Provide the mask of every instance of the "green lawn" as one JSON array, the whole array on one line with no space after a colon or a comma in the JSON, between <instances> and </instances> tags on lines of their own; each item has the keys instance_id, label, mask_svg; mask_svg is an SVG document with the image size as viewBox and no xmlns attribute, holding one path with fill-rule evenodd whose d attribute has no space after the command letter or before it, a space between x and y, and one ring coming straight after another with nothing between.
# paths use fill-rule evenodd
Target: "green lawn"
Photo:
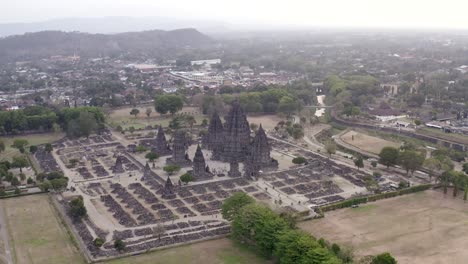
<instances>
[{"instance_id":1,"label":"green lawn","mask_svg":"<svg viewBox=\"0 0 468 264\"><path fill-rule=\"evenodd\" d=\"M431 136L434 136L449 140L451 140L461 142L468 144L468 136L460 134L454 133L446 133L439 129L424 127L417 129L417 132Z\"/></svg>"},{"instance_id":2,"label":"green lawn","mask_svg":"<svg viewBox=\"0 0 468 264\"><path fill-rule=\"evenodd\" d=\"M256 255L246 248L236 244L230 240L225 238L223 239L212 240L178 247L155 251L149 253L110 261L102 262L102 264L145 264L149 263L154 264L189 264L193 263L214 264L265 264L270 262Z\"/></svg>"},{"instance_id":3,"label":"green lawn","mask_svg":"<svg viewBox=\"0 0 468 264\"><path fill-rule=\"evenodd\" d=\"M11 160L13 156L20 155L19 150L11 147L15 139L24 139L28 140L29 144L28 146L35 145L50 143L57 141L65 136L63 133L46 133L42 134L21 135L17 136L0 137L0 140L4 141L6 147L5 151L0 154L0 160L5 159Z\"/></svg>"}]
</instances>

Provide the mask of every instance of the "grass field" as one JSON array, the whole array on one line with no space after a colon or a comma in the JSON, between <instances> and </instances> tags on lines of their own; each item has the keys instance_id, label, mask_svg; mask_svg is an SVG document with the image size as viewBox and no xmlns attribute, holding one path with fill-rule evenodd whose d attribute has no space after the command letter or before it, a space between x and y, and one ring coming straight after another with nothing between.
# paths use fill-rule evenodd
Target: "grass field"
<instances>
[{"instance_id":1,"label":"grass field","mask_svg":"<svg viewBox=\"0 0 468 264\"><path fill-rule=\"evenodd\" d=\"M387 146L392 147L399 148L401 144L394 142L390 141L376 137L370 136L366 134L354 131L351 130L340 136L341 140L342 140L348 144L365 151L375 154L379 154L382 148L387 147Z\"/></svg>"},{"instance_id":2,"label":"grass field","mask_svg":"<svg viewBox=\"0 0 468 264\"><path fill-rule=\"evenodd\" d=\"M468 144L468 136L466 135L454 133L446 133L439 129L434 128L422 127L418 128L417 132L426 135L438 137L443 139L455 141L465 143L463 144Z\"/></svg>"},{"instance_id":3,"label":"grass field","mask_svg":"<svg viewBox=\"0 0 468 264\"><path fill-rule=\"evenodd\" d=\"M13 249L14 255L17 263L24 264L34 263L35 264L58 264L69 263L78 264L85 263L79 252L72 243L69 235L57 216L55 210L49 202L47 195L33 195L16 198L4 199L0 201L0 205L4 210L10 238L10 245Z\"/></svg>"},{"instance_id":4,"label":"grass field","mask_svg":"<svg viewBox=\"0 0 468 264\"><path fill-rule=\"evenodd\" d=\"M29 144L28 146L34 145L38 145L47 143L51 143L60 139L66 136L62 133L45 133L43 134L38 134L24 135L8 137L0 137L0 140L4 141L6 147L5 152L2 152L0 156L0 160L5 159L11 160L13 156L19 155L21 153L15 148L10 147L15 139L24 139L28 140Z\"/></svg>"},{"instance_id":5,"label":"grass field","mask_svg":"<svg viewBox=\"0 0 468 264\"><path fill-rule=\"evenodd\" d=\"M354 248L356 255L361 256L389 251L395 256L400 264L465 263L468 258L468 252L466 248L468 244L468 209L462 199L453 199L450 194L445 197L441 192L432 190L380 201L360 206L359 208L349 208L326 213L325 218L300 223L299 227L318 237L323 237L331 241Z\"/></svg>"},{"instance_id":6,"label":"grass field","mask_svg":"<svg viewBox=\"0 0 468 264\"><path fill-rule=\"evenodd\" d=\"M123 128L126 129L132 126L136 129L143 128L149 125L153 126L156 125L161 125L164 127L168 127L169 121L174 117L169 114L162 116L154 111L154 106L147 106L137 107L141 113L135 117L130 115L130 111L134 108L128 107L116 109L111 112L107 121L110 126L115 127L119 125ZM193 107L185 107L176 114L188 113L194 116L196 120L197 125L201 124L203 119L208 118L200 113L199 108ZM151 108L152 112L149 119L145 113L147 108Z\"/></svg>"},{"instance_id":7,"label":"grass field","mask_svg":"<svg viewBox=\"0 0 468 264\"><path fill-rule=\"evenodd\" d=\"M194 264L198 263L211 264L259 264L270 263L252 253L247 249L241 246L235 244L228 239L218 239L175 248L164 250L151 252L151 253L103 262L101 263L110 264L145 264L149 263L154 264Z\"/></svg>"},{"instance_id":8,"label":"grass field","mask_svg":"<svg viewBox=\"0 0 468 264\"><path fill-rule=\"evenodd\" d=\"M85 264L84 258L73 244L70 236L58 217L57 213L50 203L47 195L32 195L23 197L0 200L0 205L4 209L10 240L10 245L13 249L12 253L18 264L62 264L66 263L73 264ZM103 262L107 264L177 264L182 263L187 264L194 263L217 264L258 264L269 263L243 247L235 244L228 239L217 239L194 244L156 251L146 254Z\"/></svg>"}]
</instances>

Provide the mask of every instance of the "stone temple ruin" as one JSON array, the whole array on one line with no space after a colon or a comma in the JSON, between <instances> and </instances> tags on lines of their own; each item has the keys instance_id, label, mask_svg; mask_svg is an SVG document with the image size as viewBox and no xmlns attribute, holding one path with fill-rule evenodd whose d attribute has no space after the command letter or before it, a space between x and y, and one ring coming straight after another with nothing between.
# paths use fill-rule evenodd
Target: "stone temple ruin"
<instances>
[{"instance_id":1,"label":"stone temple ruin","mask_svg":"<svg viewBox=\"0 0 468 264\"><path fill-rule=\"evenodd\" d=\"M53 153L45 152L43 146L33 155L44 172L62 170L70 180L68 190L55 196L66 213L69 199L81 195L89 215L79 221L73 221L72 229L85 247L84 251L93 262L121 255L112 245L117 238L123 240L126 245L125 253L139 253L155 248L164 247L224 236L230 232L230 224L220 216L222 202L235 192L244 191L256 199L289 212L309 213L311 206L326 204L347 198L354 193L364 190L364 173L344 165L336 164L326 158L280 141L270 139L261 125L255 134L251 132L247 119L238 102L235 101L223 124L218 114L213 114L207 132L199 143L191 139L198 137L199 131L189 132L181 130L168 133L172 140L166 141L165 129L158 127L156 136L142 136L137 143L134 138L129 139L117 132L109 131L84 139L64 139L53 144ZM153 166L149 165L144 153L133 152L129 145L144 144L160 155ZM309 165L299 166L291 164L291 156L301 155L307 158ZM178 173L168 174L162 169L169 164L177 164L182 168ZM183 185L179 178L183 173L191 173L195 181ZM103 247L96 247L93 242L98 236L105 241ZM78 160L74 166L70 166L72 160Z\"/></svg>"}]
</instances>

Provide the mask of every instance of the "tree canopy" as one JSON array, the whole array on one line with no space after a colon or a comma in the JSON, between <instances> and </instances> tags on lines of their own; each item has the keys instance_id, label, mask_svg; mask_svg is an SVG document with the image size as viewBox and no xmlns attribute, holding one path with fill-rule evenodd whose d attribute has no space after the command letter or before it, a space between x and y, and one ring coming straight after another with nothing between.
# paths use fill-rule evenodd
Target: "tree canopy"
<instances>
[{"instance_id":1,"label":"tree canopy","mask_svg":"<svg viewBox=\"0 0 468 264\"><path fill-rule=\"evenodd\" d=\"M396 165L398 162L399 151L397 148L391 147L384 147L379 154L379 162L384 165L388 167Z\"/></svg>"},{"instance_id":2,"label":"tree canopy","mask_svg":"<svg viewBox=\"0 0 468 264\"><path fill-rule=\"evenodd\" d=\"M224 219L232 221L236 215L240 210L244 206L255 202L255 201L252 197L247 194L243 192L236 192L230 197L226 199L223 203L221 212Z\"/></svg>"},{"instance_id":3,"label":"tree canopy","mask_svg":"<svg viewBox=\"0 0 468 264\"><path fill-rule=\"evenodd\" d=\"M155 99L154 101L156 113L157 112L161 114L165 114L169 113L174 114L182 109L183 105L183 100L181 96L173 94L166 94L162 95L158 95Z\"/></svg>"}]
</instances>

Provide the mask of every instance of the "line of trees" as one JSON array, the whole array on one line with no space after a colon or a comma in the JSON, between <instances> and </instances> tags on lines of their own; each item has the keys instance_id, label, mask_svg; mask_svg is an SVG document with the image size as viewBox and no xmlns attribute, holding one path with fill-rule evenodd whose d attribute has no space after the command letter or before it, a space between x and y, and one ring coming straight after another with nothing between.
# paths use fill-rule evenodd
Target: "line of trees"
<instances>
[{"instance_id":1,"label":"line of trees","mask_svg":"<svg viewBox=\"0 0 468 264\"><path fill-rule=\"evenodd\" d=\"M239 242L245 243L253 247L262 255L268 258L274 258L277 263L287 264L300 263L327 263L331 264L348 263L352 261L352 254L340 254L341 250L338 245L334 244L331 246L323 240L317 240L310 235L295 228L295 218L287 214L278 215L269 208L265 206L255 203L255 201L245 193L239 192L224 201L222 208L222 213L224 218L232 221L232 237Z\"/></svg>"},{"instance_id":2,"label":"line of trees","mask_svg":"<svg viewBox=\"0 0 468 264\"><path fill-rule=\"evenodd\" d=\"M51 131L64 130L71 136L87 136L99 129L104 127L105 118L103 113L100 108L88 106L84 107L55 109L42 106L31 106L23 109L12 111L0 111L0 134L16 134L28 131Z\"/></svg>"},{"instance_id":3,"label":"line of trees","mask_svg":"<svg viewBox=\"0 0 468 264\"><path fill-rule=\"evenodd\" d=\"M407 174L410 172L412 174L417 170L423 166L425 159L425 155L415 150L410 149L406 149L400 150L396 148L392 147L384 147L379 154L379 159L380 163L388 167L397 165L401 165L405 169Z\"/></svg>"}]
</instances>

